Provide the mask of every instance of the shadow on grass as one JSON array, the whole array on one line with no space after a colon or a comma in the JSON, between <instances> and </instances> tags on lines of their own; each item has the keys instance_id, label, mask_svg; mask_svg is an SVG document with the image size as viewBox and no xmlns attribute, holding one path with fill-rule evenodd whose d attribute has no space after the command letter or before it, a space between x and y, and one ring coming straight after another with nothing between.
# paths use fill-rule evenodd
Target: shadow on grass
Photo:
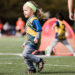
<instances>
[{"instance_id":1,"label":"shadow on grass","mask_svg":"<svg viewBox=\"0 0 75 75\"><path fill-rule=\"evenodd\" d=\"M3 72L5 73L0 73L0 75L25 75L25 73L24 72L20 73L22 72L15 72L17 73L13 72Z\"/></svg>"}]
</instances>

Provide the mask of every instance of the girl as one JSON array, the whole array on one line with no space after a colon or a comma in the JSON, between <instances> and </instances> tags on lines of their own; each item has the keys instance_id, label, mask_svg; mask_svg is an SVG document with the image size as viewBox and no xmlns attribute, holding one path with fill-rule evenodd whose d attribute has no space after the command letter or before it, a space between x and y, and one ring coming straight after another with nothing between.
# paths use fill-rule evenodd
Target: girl
<instances>
[{"instance_id":1,"label":"girl","mask_svg":"<svg viewBox=\"0 0 75 75\"><path fill-rule=\"evenodd\" d=\"M56 34L55 38L50 46L47 48L48 50L49 51L47 55L49 56L51 53L53 49L56 45L59 41L60 42L64 44L71 52L74 56L74 50L73 49L69 44L66 39L65 32L65 26L63 22L64 18L63 14L60 12L59 13L58 12L56 16L57 20L55 24L54 22L52 29L56 28L55 29Z\"/></svg>"},{"instance_id":2,"label":"girl","mask_svg":"<svg viewBox=\"0 0 75 75\"><path fill-rule=\"evenodd\" d=\"M28 69L27 73L36 73L36 68L35 68L33 63L36 63L38 67L38 72L39 72L43 69L44 65L44 60L41 58L37 57L32 54L33 51L38 50L39 46L40 46L41 34L42 29L39 21L38 18L43 17L43 18L46 17L42 12L41 13L39 8L38 10L38 7L36 3L32 1L30 1L26 2L23 6L23 8L24 16L29 19L27 20L26 25L26 32L27 40L23 45L24 49L23 54L24 59L28 67Z\"/></svg>"}]
</instances>

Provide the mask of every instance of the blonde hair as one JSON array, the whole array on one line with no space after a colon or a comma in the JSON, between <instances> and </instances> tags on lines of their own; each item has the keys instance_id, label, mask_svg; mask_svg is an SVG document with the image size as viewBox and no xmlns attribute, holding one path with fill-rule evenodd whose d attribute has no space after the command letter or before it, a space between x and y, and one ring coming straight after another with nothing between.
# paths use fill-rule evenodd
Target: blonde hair
<instances>
[{"instance_id":1,"label":"blonde hair","mask_svg":"<svg viewBox=\"0 0 75 75\"><path fill-rule=\"evenodd\" d=\"M49 19L49 15L50 17L49 12L45 12L47 13L43 12L42 8L39 8L37 4L33 1L26 1L31 3L37 8L35 13L34 11L34 14L39 18L45 19Z\"/></svg>"}]
</instances>

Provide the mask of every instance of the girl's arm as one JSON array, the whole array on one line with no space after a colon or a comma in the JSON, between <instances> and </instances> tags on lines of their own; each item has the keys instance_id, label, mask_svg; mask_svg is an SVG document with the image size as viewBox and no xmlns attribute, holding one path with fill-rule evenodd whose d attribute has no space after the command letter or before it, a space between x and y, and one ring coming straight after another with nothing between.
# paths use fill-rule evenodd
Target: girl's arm
<instances>
[{"instance_id":1,"label":"girl's arm","mask_svg":"<svg viewBox=\"0 0 75 75\"><path fill-rule=\"evenodd\" d=\"M41 34L41 32L37 32L37 34L34 40L35 43L38 43L38 39L40 38Z\"/></svg>"},{"instance_id":2,"label":"girl's arm","mask_svg":"<svg viewBox=\"0 0 75 75\"><path fill-rule=\"evenodd\" d=\"M40 38L41 34L41 32L37 32L37 34L35 38L38 39Z\"/></svg>"},{"instance_id":3,"label":"girl's arm","mask_svg":"<svg viewBox=\"0 0 75 75\"><path fill-rule=\"evenodd\" d=\"M42 29L41 26L40 22L38 20L34 20L33 22L33 26L36 30L37 34L35 38L34 37L34 42L37 43L38 43L39 37L40 39Z\"/></svg>"}]
</instances>

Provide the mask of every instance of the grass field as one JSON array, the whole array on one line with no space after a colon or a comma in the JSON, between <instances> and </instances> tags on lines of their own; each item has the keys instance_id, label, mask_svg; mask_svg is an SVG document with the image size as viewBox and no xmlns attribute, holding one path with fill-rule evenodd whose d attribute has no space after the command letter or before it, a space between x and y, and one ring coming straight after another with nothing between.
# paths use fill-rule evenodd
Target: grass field
<instances>
[{"instance_id":1,"label":"grass field","mask_svg":"<svg viewBox=\"0 0 75 75\"><path fill-rule=\"evenodd\" d=\"M28 75L24 73L26 72L24 71L27 71L27 66L26 66L22 57L18 55L16 55L14 54L22 53L23 49L21 47L22 43L24 42L25 38L21 37L23 38L8 37L4 38L0 38L0 75ZM45 63L44 69L39 73L33 74L31 75L75 75L75 57L71 56L62 57L58 56L60 57L54 56L50 56L52 57L43 57L46 62ZM7 53L9 54L6 54Z\"/></svg>"}]
</instances>

